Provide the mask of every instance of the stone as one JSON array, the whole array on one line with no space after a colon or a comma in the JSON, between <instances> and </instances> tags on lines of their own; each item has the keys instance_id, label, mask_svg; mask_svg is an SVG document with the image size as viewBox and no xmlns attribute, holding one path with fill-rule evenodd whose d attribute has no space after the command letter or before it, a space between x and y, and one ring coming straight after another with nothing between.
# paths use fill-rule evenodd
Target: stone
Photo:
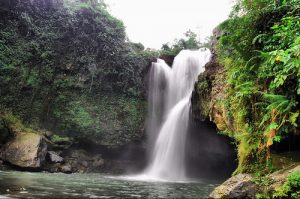
<instances>
[{"instance_id":1,"label":"stone","mask_svg":"<svg viewBox=\"0 0 300 199\"><path fill-rule=\"evenodd\" d=\"M48 165L45 167L45 171L46 169L47 171L52 173L59 172L60 172L61 168L61 164L60 163L56 163L54 164Z\"/></svg>"},{"instance_id":2,"label":"stone","mask_svg":"<svg viewBox=\"0 0 300 199\"><path fill-rule=\"evenodd\" d=\"M47 145L44 139L41 135L33 133L20 133L15 136L13 140L4 145L2 152L2 160L6 162L8 162L13 165L25 168L39 168L44 164L45 158L47 151Z\"/></svg>"},{"instance_id":3,"label":"stone","mask_svg":"<svg viewBox=\"0 0 300 199\"><path fill-rule=\"evenodd\" d=\"M217 199L242 198L255 198L256 194L261 194L272 198L272 193L280 188L286 181L289 175L295 172L300 172L300 163L295 164L283 169L277 171L265 177L269 183L266 185L256 185L254 182L254 178L249 174L239 174L230 178L222 184L214 189L214 190L209 196L209 198L214 199L219 198Z\"/></svg>"},{"instance_id":4,"label":"stone","mask_svg":"<svg viewBox=\"0 0 300 199\"><path fill-rule=\"evenodd\" d=\"M64 164L66 165L62 165L60 169L61 169L61 172L66 173L72 173L72 167L68 164Z\"/></svg>"},{"instance_id":5,"label":"stone","mask_svg":"<svg viewBox=\"0 0 300 199\"><path fill-rule=\"evenodd\" d=\"M259 187L253 182L252 181L253 177L249 174L239 174L230 178L222 184L214 189L214 190L209 196L209 198L214 199L226 199L228 198L233 199L238 199L255 198L256 193L258 193L259 189Z\"/></svg>"},{"instance_id":6,"label":"stone","mask_svg":"<svg viewBox=\"0 0 300 199\"><path fill-rule=\"evenodd\" d=\"M50 161L54 163L60 163L64 162L64 159L55 152L53 151L48 151L48 156Z\"/></svg>"},{"instance_id":7,"label":"stone","mask_svg":"<svg viewBox=\"0 0 300 199\"><path fill-rule=\"evenodd\" d=\"M101 167L104 165L104 160L102 159L98 159L100 160L95 160L92 165L92 166L96 168Z\"/></svg>"},{"instance_id":8,"label":"stone","mask_svg":"<svg viewBox=\"0 0 300 199\"><path fill-rule=\"evenodd\" d=\"M81 164L83 167L88 167L89 165L87 161L82 161Z\"/></svg>"}]
</instances>

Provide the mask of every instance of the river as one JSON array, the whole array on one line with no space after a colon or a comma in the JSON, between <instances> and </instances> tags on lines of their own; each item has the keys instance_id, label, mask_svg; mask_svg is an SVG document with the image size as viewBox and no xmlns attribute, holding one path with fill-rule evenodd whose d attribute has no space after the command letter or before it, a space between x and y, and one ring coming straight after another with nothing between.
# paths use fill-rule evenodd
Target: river
<instances>
[{"instance_id":1,"label":"river","mask_svg":"<svg viewBox=\"0 0 300 199\"><path fill-rule=\"evenodd\" d=\"M108 175L104 174L74 174L52 173L33 172L1 171L0 174L0 198L150 198L201 198L207 198L208 194L219 183L215 181L205 181L201 180L185 182L174 182L142 181L138 180L133 177Z\"/></svg>"}]
</instances>

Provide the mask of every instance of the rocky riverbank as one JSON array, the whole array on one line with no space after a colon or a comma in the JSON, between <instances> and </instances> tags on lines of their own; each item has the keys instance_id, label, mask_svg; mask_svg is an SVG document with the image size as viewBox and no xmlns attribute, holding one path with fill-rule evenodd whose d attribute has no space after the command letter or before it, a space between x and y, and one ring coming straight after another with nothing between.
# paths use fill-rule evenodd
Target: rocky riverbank
<instances>
[{"instance_id":1,"label":"rocky riverbank","mask_svg":"<svg viewBox=\"0 0 300 199\"><path fill-rule=\"evenodd\" d=\"M298 164L292 165L287 168L279 170L264 177L259 177L254 175L248 174L239 174L232 177L227 180L222 184L214 189L214 190L209 196L209 198L214 199L233 199L256 198L289 198L287 193L281 193L284 185L288 183L288 177L294 174L300 172L300 162L296 163Z\"/></svg>"},{"instance_id":2,"label":"rocky riverbank","mask_svg":"<svg viewBox=\"0 0 300 199\"><path fill-rule=\"evenodd\" d=\"M40 130L35 130L25 127L20 121L15 118L12 121L13 116L2 115L1 116L1 130L2 136L0 149L1 169L6 170L12 169L15 170L42 171L72 173L77 172L81 173L94 172L100 172L123 173L126 171L135 171L139 169L143 166L145 160L143 159L145 151L142 141L132 141L123 145L102 145L87 139L81 139L59 136L52 132Z\"/></svg>"}]
</instances>

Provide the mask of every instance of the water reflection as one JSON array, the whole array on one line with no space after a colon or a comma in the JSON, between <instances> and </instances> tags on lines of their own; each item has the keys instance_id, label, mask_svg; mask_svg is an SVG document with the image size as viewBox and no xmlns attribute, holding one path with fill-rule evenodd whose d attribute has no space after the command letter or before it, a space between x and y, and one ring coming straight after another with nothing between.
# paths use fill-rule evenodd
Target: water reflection
<instances>
[{"instance_id":1,"label":"water reflection","mask_svg":"<svg viewBox=\"0 0 300 199\"><path fill-rule=\"evenodd\" d=\"M211 183L196 182L186 183L159 182L149 181L151 182L139 181L132 179L127 179L123 177L100 175L102 174L60 174L40 173L18 172L0 172L0 199L3 196L15 198L206 198L209 192L214 188L215 184Z\"/></svg>"}]
</instances>

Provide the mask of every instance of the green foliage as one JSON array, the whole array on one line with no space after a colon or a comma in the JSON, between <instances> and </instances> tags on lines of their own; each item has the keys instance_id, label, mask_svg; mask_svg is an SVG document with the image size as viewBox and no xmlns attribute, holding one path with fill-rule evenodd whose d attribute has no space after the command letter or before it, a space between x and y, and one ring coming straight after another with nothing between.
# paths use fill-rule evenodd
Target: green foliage
<instances>
[{"instance_id":1,"label":"green foliage","mask_svg":"<svg viewBox=\"0 0 300 199\"><path fill-rule=\"evenodd\" d=\"M53 119L50 124L57 124L57 126L51 126L52 129L59 128L57 129L62 129L62 133L71 137L94 139L93 141L106 145L115 144L123 144L140 136L143 126L145 111L145 103L138 98L134 97L128 97L118 94L116 95L111 95L75 98L71 101L61 110L61 107L54 108ZM59 114L63 113L63 115Z\"/></svg>"},{"instance_id":2,"label":"green foliage","mask_svg":"<svg viewBox=\"0 0 300 199\"><path fill-rule=\"evenodd\" d=\"M271 171L273 166L270 163L270 153L269 148L275 142L280 142L284 136L295 131L299 123L299 100L300 62L299 58L300 48L299 38L300 28L300 20L298 12L299 8L299 1L243 0L238 0L232 12L230 18L219 26L222 35L217 44L217 49L219 56L219 60L225 67L227 71L227 80L228 84L226 97L221 102L223 108L226 113L225 121L230 121L231 125L224 126L223 132L237 140L238 144L239 166L236 172L253 172L260 170Z\"/></svg>"},{"instance_id":3,"label":"green foliage","mask_svg":"<svg viewBox=\"0 0 300 199\"><path fill-rule=\"evenodd\" d=\"M8 130L10 134L11 133L15 133L14 134L27 132L32 133L34 133L33 129L28 127L23 124L22 120L18 118L10 112L5 112L0 114L0 119L2 128L0 129L4 130ZM0 133L6 133L4 132L0 131L2 132Z\"/></svg>"},{"instance_id":4,"label":"green foliage","mask_svg":"<svg viewBox=\"0 0 300 199\"><path fill-rule=\"evenodd\" d=\"M280 88L288 84L289 80L292 80L299 77L300 65L300 57L299 59L300 51L300 34L299 36L300 28L300 17L292 17L290 16L282 18L281 22L276 24L272 27L273 33L271 38L264 46L263 50L268 50L265 52L261 52L261 56L263 60L263 65L259 69L259 74L260 78L267 78L271 79L270 88L273 92L277 90L280 91ZM300 86L296 83L296 90L297 92Z\"/></svg>"},{"instance_id":5,"label":"green foliage","mask_svg":"<svg viewBox=\"0 0 300 199\"><path fill-rule=\"evenodd\" d=\"M179 39L175 39L173 43L170 44L170 43L163 44L161 50L161 55L167 55L176 56L181 50L188 49L198 49L203 46L202 45L196 33L195 33L190 30L189 30L183 35L186 37Z\"/></svg>"},{"instance_id":6,"label":"green foliage","mask_svg":"<svg viewBox=\"0 0 300 199\"><path fill-rule=\"evenodd\" d=\"M97 120L93 120L90 113L89 113L85 104L86 100L80 100L76 101L74 100L69 103L66 108L66 113L67 114L62 117L57 117L58 119L61 118L63 119L61 123L61 129L64 129L64 131L75 131L87 133L93 130L97 132L99 127L98 121Z\"/></svg>"},{"instance_id":7,"label":"green foliage","mask_svg":"<svg viewBox=\"0 0 300 199\"><path fill-rule=\"evenodd\" d=\"M273 193L273 198L299 198L300 196L300 172L295 172L291 174L288 177L287 181Z\"/></svg>"},{"instance_id":8,"label":"green foliage","mask_svg":"<svg viewBox=\"0 0 300 199\"><path fill-rule=\"evenodd\" d=\"M261 187L267 187L271 185L272 184L272 180L270 178L263 175L258 171L255 174L255 178L253 180L254 183ZM262 195L261 197L263 198Z\"/></svg>"},{"instance_id":9,"label":"green foliage","mask_svg":"<svg viewBox=\"0 0 300 199\"><path fill-rule=\"evenodd\" d=\"M206 118L209 114L210 112L210 108L208 105L211 99L209 98L210 94L210 84L208 80L206 78L205 74L200 74L198 77L197 83L195 87L195 91L194 95L192 99L193 106L191 107L197 107L200 111L199 115L201 119L202 119Z\"/></svg>"},{"instance_id":10,"label":"green foliage","mask_svg":"<svg viewBox=\"0 0 300 199\"><path fill-rule=\"evenodd\" d=\"M60 135L55 134L51 136L51 141L54 143L58 143L62 142L69 143L71 142L71 139L68 137L58 136Z\"/></svg>"},{"instance_id":11,"label":"green foliage","mask_svg":"<svg viewBox=\"0 0 300 199\"><path fill-rule=\"evenodd\" d=\"M265 194L257 193L255 196L256 199L270 199L270 196L267 194Z\"/></svg>"},{"instance_id":12,"label":"green foliage","mask_svg":"<svg viewBox=\"0 0 300 199\"><path fill-rule=\"evenodd\" d=\"M76 135L90 136L96 135L100 137L107 133L101 130L102 123L92 114L105 104L101 100L98 105L96 100L108 96L118 95L124 98L137 100L136 104L143 103L143 77L147 66L155 53L144 49L143 45L127 42L124 25L121 21L113 17L106 9L106 5L101 1L94 0L56 1L33 1L27 0L21 1L14 0L1 4L0 15L0 66L0 106L11 109L14 115L18 115L24 122L59 132L72 132ZM120 133L126 134L129 130L119 129ZM141 118L143 113L142 109L138 109ZM130 130L141 127L137 125ZM141 129L135 129L131 132L136 132ZM117 118L108 122L116 122ZM136 119L131 118L130 122Z\"/></svg>"},{"instance_id":13,"label":"green foliage","mask_svg":"<svg viewBox=\"0 0 300 199\"><path fill-rule=\"evenodd\" d=\"M24 124L24 122L20 118L16 116L12 113L10 111L6 110L5 112L0 112L0 146L3 144L5 144L10 140L17 135L21 134L25 134L30 133L38 134L43 131L39 129L37 128L39 127L32 125L34 124L28 125Z\"/></svg>"}]
</instances>

